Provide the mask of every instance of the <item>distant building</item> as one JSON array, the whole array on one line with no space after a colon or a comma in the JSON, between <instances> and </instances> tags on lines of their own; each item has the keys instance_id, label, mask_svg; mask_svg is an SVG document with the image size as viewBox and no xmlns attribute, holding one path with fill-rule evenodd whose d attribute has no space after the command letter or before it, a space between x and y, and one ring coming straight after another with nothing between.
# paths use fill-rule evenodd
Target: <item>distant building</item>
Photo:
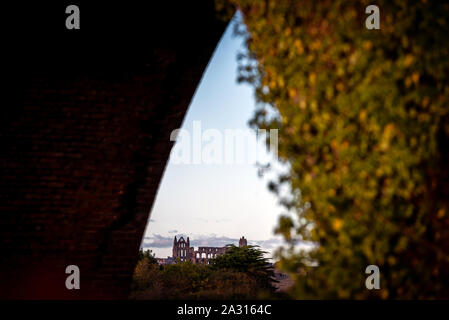
<instances>
[{"instance_id":1,"label":"distant building","mask_svg":"<svg viewBox=\"0 0 449 320\"><path fill-rule=\"evenodd\" d=\"M205 264L209 264L211 259L213 259L220 255L225 254L229 247L198 247L198 250L196 250L190 246L190 240L188 236L186 240L182 237L179 238L179 241L175 235L174 239L172 253L172 257L168 257L165 259L161 258L157 258L158 264L162 265L166 265L175 263L178 261L190 261L195 264L200 263ZM247 246L247 240L242 236L239 240L239 247Z\"/></svg>"},{"instance_id":2,"label":"distant building","mask_svg":"<svg viewBox=\"0 0 449 320\"><path fill-rule=\"evenodd\" d=\"M169 257L165 258L156 258L158 264L161 265L168 265L176 263L176 260L172 257Z\"/></svg>"},{"instance_id":3,"label":"distant building","mask_svg":"<svg viewBox=\"0 0 449 320\"><path fill-rule=\"evenodd\" d=\"M239 247L247 246L247 239L243 238L245 237L243 235L239 240Z\"/></svg>"},{"instance_id":4,"label":"distant building","mask_svg":"<svg viewBox=\"0 0 449 320\"><path fill-rule=\"evenodd\" d=\"M182 236L178 241L175 235L173 246L173 258L182 262L185 261L190 261L195 264L198 263L209 264L210 260L217 256L225 253L227 249L226 247L200 247L195 251L194 247L190 247L190 240L188 236L186 241Z\"/></svg>"}]
</instances>

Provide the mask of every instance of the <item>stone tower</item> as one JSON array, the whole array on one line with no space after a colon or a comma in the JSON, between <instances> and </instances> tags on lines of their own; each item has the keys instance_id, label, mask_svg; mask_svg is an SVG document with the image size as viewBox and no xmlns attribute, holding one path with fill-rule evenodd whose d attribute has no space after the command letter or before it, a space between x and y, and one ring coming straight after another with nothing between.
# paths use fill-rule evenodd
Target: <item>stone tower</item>
<instances>
[{"instance_id":1,"label":"stone tower","mask_svg":"<svg viewBox=\"0 0 449 320\"><path fill-rule=\"evenodd\" d=\"M172 257L176 257L176 249L178 245L177 237L175 235L174 240L172 252Z\"/></svg>"},{"instance_id":2,"label":"stone tower","mask_svg":"<svg viewBox=\"0 0 449 320\"><path fill-rule=\"evenodd\" d=\"M247 239L243 238L245 237L243 235L239 240L239 247L247 246Z\"/></svg>"},{"instance_id":3,"label":"stone tower","mask_svg":"<svg viewBox=\"0 0 449 320\"><path fill-rule=\"evenodd\" d=\"M178 259L181 261L193 260L191 259L195 256L193 256L193 248L189 246L190 244L189 238L188 237L186 241L183 237L180 237L178 241L175 235L173 247L173 258Z\"/></svg>"}]
</instances>

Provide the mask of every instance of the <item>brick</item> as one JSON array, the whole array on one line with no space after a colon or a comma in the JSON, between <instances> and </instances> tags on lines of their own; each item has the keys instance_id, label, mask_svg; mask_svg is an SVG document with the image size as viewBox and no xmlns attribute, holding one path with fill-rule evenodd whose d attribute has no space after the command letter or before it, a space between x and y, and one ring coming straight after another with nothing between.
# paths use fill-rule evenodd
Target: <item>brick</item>
<instances>
[{"instance_id":1,"label":"brick","mask_svg":"<svg viewBox=\"0 0 449 320\"><path fill-rule=\"evenodd\" d=\"M6 39L4 47L9 48L4 77L10 79L6 92L9 110L0 114L0 298L57 299L126 298L140 243L154 198L172 145L168 138L170 132L180 126L190 101L226 24L216 18L212 1L175 5L179 10L152 2L151 9L159 13L149 20L118 19L120 23L133 23L112 30L97 29L101 37L85 38L86 32L72 42L59 34L65 30L53 31L50 18L38 24L31 15L19 20L32 24L33 28L25 25L17 34ZM76 263L81 269L81 290L65 290L65 266ZM141 13L137 5L133 3L109 10ZM179 21L181 27L175 27L172 21ZM28 10L42 10L40 5ZM55 8L44 7L53 13Z\"/></svg>"}]
</instances>

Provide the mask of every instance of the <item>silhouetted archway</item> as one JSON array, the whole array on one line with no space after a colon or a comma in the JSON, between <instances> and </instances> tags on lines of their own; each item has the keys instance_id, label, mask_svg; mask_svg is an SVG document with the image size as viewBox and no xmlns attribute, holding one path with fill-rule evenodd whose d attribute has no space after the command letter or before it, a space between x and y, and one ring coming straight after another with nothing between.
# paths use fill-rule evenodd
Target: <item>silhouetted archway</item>
<instances>
[{"instance_id":1,"label":"silhouetted archway","mask_svg":"<svg viewBox=\"0 0 449 320\"><path fill-rule=\"evenodd\" d=\"M175 3L121 4L81 4L81 30L69 31L64 28L64 6L37 4L27 8L26 13L17 6L6 9L8 22L22 21L15 33L8 36L4 45L8 50L4 63L5 77L9 82L6 93L7 106L0 115L1 162L0 168L0 252L1 296L8 298L125 298L149 212L172 145L169 137L172 130L179 127L201 76L227 23L217 17L213 1ZM65 285L65 267L72 264L79 266L81 273L81 290L66 290Z\"/></svg>"}]
</instances>

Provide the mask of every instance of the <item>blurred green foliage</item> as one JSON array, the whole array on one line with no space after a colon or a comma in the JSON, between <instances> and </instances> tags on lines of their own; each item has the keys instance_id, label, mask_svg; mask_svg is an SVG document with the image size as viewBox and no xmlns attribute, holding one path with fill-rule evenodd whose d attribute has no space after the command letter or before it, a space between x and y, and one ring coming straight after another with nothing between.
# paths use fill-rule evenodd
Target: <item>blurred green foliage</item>
<instances>
[{"instance_id":1,"label":"blurred green foliage","mask_svg":"<svg viewBox=\"0 0 449 320\"><path fill-rule=\"evenodd\" d=\"M243 13L244 24L235 28L245 39L248 52L239 56L239 80L254 85L259 107L250 123L256 128L279 129L279 158L288 165L289 171L271 184L271 189L277 193L284 184L290 188L293 199L278 194L290 213L281 217L277 230L292 246L279 252L282 266L296 278L295 298L449 298L449 190L448 186L449 142L449 4L439 1L400 1L396 0L360 1L327 0L321 1L230 0L218 2L221 7L234 6ZM371 264L379 265L381 273L381 290L366 290L365 285L365 267ZM366 30L365 25L365 7L375 3L380 9L380 30ZM306 251L296 244L301 240L315 245ZM307 271L307 276L298 276L298 270Z\"/></svg>"}]
</instances>

